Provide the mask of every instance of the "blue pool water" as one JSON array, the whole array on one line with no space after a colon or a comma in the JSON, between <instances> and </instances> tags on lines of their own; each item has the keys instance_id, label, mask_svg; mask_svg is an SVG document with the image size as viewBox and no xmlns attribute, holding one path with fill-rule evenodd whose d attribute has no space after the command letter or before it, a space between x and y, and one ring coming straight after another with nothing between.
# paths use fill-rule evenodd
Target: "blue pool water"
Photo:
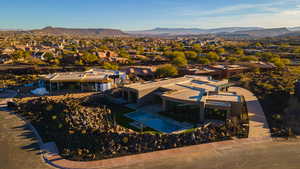
<instances>
[{"instance_id":1,"label":"blue pool water","mask_svg":"<svg viewBox=\"0 0 300 169\"><path fill-rule=\"evenodd\" d=\"M181 130L186 129L186 128L178 124L179 123L173 120L169 119L168 119L158 115L150 113L140 112L136 111L138 112L134 112L126 114L125 116L131 119L139 122L146 126L158 131L166 133L172 133L172 132Z\"/></svg>"}]
</instances>

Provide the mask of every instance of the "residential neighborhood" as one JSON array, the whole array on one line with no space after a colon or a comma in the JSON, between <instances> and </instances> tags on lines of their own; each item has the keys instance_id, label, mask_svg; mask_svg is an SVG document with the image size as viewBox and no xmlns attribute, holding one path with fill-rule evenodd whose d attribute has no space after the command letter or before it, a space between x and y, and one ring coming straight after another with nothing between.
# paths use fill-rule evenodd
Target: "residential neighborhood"
<instances>
[{"instance_id":1,"label":"residential neighborhood","mask_svg":"<svg viewBox=\"0 0 300 169\"><path fill-rule=\"evenodd\" d=\"M300 169L300 143L300 24L299 19L300 3L292 0L273 1L269 0L253 1L196 1L172 0L148 1L144 0L108 1L72 1L62 0L58 2L47 0L18 1L13 0L0 3L3 7L0 11L3 22L0 26L0 169L192 169Z\"/></svg>"}]
</instances>

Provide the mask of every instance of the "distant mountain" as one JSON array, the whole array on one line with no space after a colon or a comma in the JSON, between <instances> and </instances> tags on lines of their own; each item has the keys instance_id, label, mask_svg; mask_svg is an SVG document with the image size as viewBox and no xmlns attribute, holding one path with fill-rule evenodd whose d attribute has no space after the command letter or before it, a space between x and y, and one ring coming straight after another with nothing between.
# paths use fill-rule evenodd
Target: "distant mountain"
<instances>
[{"instance_id":1,"label":"distant mountain","mask_svg":"<svg viewBox=\"0 0 300 169\"><path fill-rule=\"evenodd\" d=\"M244 31L257 30L262 30L265 28L259 27L229 27L225 28L221 28L209 29L207 30L211 33L232 33L240 31Z\"/></svg>"},{"instance_id":2,"label":"distant mountain","mask_svg":"<svg viewBox=\"0 0 300 169\"><path fill-rule=\"evenodd\" d=\"M242 34L247 35L251 37L272 37L279 36L292 32L290 31L286 28L274 28L272 29L255 30L243 31L237 31L233 33L236 34Z\"/></svg>"},{"instance_id":3,"label":"distant mountain","mask_svg":"<svg viewBox=\"0 0 300 169\"><path fill-rule=\"evenodd\" d=\"M278 36L279 37L283 38L292 37L299 38L300 36L300 31L292 31L292 32Z\"/></svg>"},{"instance_id":4,"label":"distant mountain","mask_svg":"<svg viewBox=\"0 0 300 169\"><path fill-rule=\"evenodd\" d=\"M49 27L45 27L45 28L37 30L32 30L29 32L36 33L45 34L64 35L83 36L126 36L127 34L121 31L122 30L112 29L92 29L74 28L67 28Z\"/></svg>"},{"instance_id":5,"label":"distant mountain","mask_svg":"<svg viewBox=\"0 0 300 169\"><path fill-rule=\"evenodd\" d=\"M199 34L206 33L204 29L192 28L154 28L156 29L140 31L134 31L128 32L126 33L135 34L141 34L156 35L160 35L164 34L165 35L174 35L191 34Z\"/></svg>"},{"instance_id":6,"label":"distant mountain","mask_svg":"<svg viewBox=\"0 0 300 169\"><path fill-rule=\"evenodd\" d=\"M291 30L289 31L300 31L300 27L291 27L287 29Z\"/></svg>"},{"instance_id":7,"label":"distant mountain","mask_svg":"<svg viewBox=\"0 0 300 169\"><path fill-rule=\"evenodd\" d=\"M238 31L258 30L261 30L265 28L255 27L228 27L226 28L222 28L208 29L190 28L156 28L151 30L137 31L131 31L125 32L129 34L142 35L170 35L168 36L177 35L191 35L206 34L225 33L230 33Z\"/></svg>"},{"instance_id":8,"label":"distant mountain","mask_svg":"<svg viewBox=\"0 0 300 169\"><path fill-rule=\"evenodd\" d=\"M21 29L0 29L0 31L24 31Z\"/></svg>"}]
</instances>

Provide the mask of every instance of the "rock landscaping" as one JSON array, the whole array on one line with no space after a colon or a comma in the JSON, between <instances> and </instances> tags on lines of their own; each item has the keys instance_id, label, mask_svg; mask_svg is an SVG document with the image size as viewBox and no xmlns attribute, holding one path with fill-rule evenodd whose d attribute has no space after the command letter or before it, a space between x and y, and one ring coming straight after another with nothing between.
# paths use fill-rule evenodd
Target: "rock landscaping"
<instances>
[{"instance_id":1,"label":"rock landscaping","mask_svg":"<svg viewBox=\"0 0 300 169\"><path fill-rule=\"evenodd\" d=\"M151 133L142 133L128 129L119 125L115 117L115 113L99 102L99 106L89 106L89 99L67 98L56 100L45 97L40 98L24 102L18 102L16 109L17 113L28 119L36 127L44 142L53 141L56 143L61 156L70 160L85 161L115 157L120 156L154 151L205 143L230 139L233 135L237 135L240 127L236 127L233 123L226 123L232 125L227 125L219 126L211 124L198 128L175 134ZM243 132L247 133L244 128L242 128Z\"/></svg>"}]
</instances>

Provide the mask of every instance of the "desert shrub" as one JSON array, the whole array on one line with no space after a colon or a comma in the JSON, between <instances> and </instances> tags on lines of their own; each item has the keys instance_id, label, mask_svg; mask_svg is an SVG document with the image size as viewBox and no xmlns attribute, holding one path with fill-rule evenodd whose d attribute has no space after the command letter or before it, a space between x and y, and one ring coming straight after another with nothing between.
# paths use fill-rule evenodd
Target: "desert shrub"
<instances>
[{"instance_id":1,"label":"desert shrub","mask_svg":"<svg viewBox=\"0 0 300 169\"><path fill-rule=\"evenodd\" d=\"M95 103L88 99L80 99L68 98L60 100L54 100L47 97L43 97L23 103L18 103L17 108L17 113L27 118L38 130L45 142L50 141L54 141L57 145L61 155L67 159L83 161L107 158L115 157L130 154L140 153L179 147L229 139L232 135L225 125L220 126L212 124L202 127L193 129L189 132L165 134L151 133L147 132L141 133L127 129L114 123L114 119L113 114L110 110L103 106L94 106L88 107L88 104Z\"/></svg>"}]
</instances>

